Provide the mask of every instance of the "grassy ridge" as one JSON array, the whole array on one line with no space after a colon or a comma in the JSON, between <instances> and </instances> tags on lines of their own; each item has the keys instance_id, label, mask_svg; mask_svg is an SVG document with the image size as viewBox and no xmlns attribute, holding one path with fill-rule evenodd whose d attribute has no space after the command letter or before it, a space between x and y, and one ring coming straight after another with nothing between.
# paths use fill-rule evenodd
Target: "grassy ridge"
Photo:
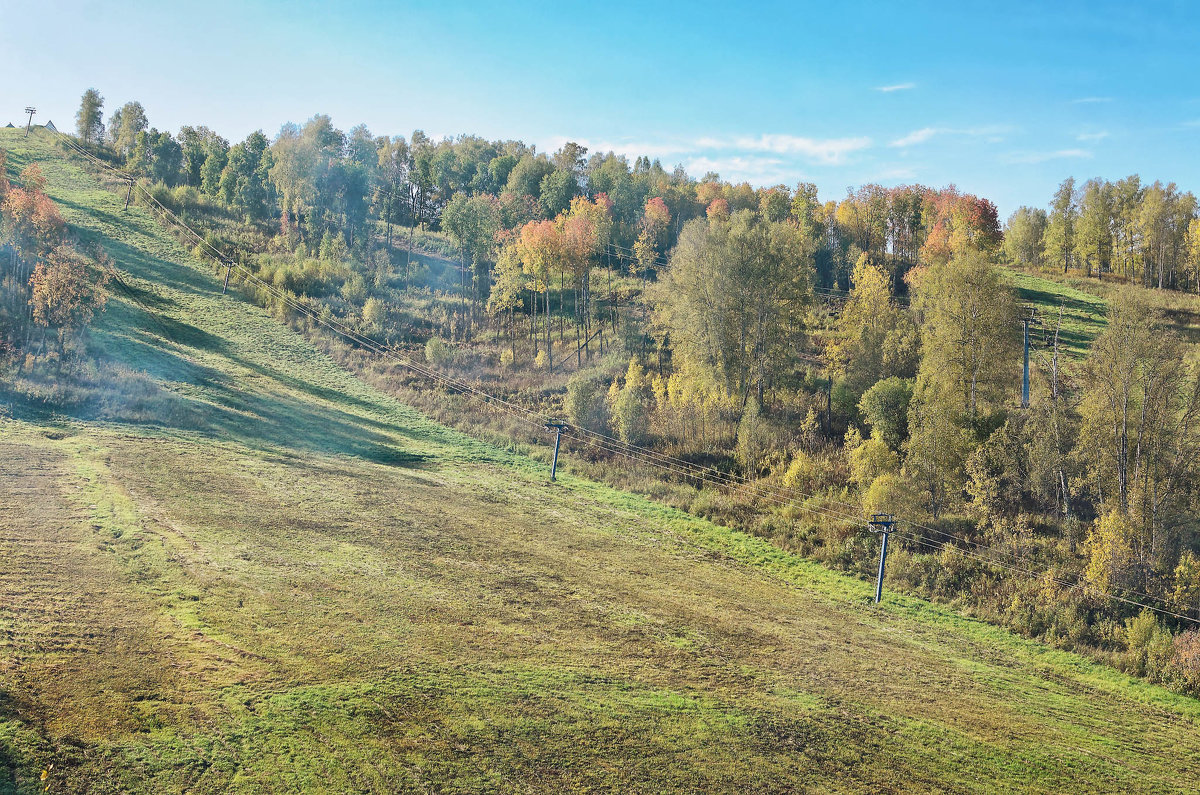
<instances>
[{"instance_id":1,"label":"grassy ridge","mask_svg":"<svg viewBox=\"0 0 1200 795\"><path fill-rule=\"evenodd\" d=\"M130 209L40 139L0 132L12 164L41 160L51 193L79 234L108 248L130 290L118 293L92 340L105 356L148 371L160 392L132 397L105 422L22 413L0 431L0 691L0 792L41 792L40 770L57 792L513 791L1176 791L1200 786L1200 704L912 598L871 605L869 585L792 557L766 543L569 474L551 487L539 462L447 430L355 379L262 311L219 292L219 283L137 208Z\"/></svg>"}]
</instances>

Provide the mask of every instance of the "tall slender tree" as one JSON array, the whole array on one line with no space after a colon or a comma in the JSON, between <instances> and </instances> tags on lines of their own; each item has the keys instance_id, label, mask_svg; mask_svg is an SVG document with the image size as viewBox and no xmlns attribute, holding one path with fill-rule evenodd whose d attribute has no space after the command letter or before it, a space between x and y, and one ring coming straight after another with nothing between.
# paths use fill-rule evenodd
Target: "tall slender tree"
<instances>
[{"instance_id":1,"label":"tall slender tree","mask_svg":"<svg viewBox=\"0 0 1200 795\"><path fill-rule=\"evenodd\" d=\"M96 143L101 139L104 129L102 114L104 99L95 88L89 88L84 93L81 99L81 104L76 116L76 128L78 136L84 143Z\"/></svg>"}]
</instances>

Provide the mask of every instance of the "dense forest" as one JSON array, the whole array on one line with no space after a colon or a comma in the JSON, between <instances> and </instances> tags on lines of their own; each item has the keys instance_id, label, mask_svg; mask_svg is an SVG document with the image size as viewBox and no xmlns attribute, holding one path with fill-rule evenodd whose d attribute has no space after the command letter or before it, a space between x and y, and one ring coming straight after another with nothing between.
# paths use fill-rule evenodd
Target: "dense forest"
<instances>
[{"instance_id":1,"label":"dense forest","mask_svg":"<svg viewBox=\"0 0 1200 795\"><path fill-rule=\"evenodd\" d=\"M1193 518L1200 493L1200 377L1191 343L1173 320L1200 289L1200 225L1195 198L1173 185L1066 180L1046 210L1022 207L1002 226L994 203L952 187L868 185L822 202L814 185L754 187L572 144L548 154L518 141L375 135L361 125L345 133L322 115L232 144L205 126L183 127L177 135L152 128L142 105L129 101L104 120L102 97L89 89L78 112L76 143L145 188L138 201L155 201L204 234L203 259L217 251L255 276L233 276L238 288L286 320L322 336L296 304L495 394L595 434L566 441L584 471L756 533L835 567L868 573L878 543L862 530L865 515L887 511L909 523L888 566L890 581L1028 634L1090 653L1181 690L1200 693L1200 529ZM38 175L28 172L0 182L7 256L1 328L9 378L82 361L82 328L104 302L104 264L72 248L53 208L39 198ZM1021 407L1022 320L1031 316L1012 284L1013 273L1107 283L1097 335L1082 342L1059 311L1041 311L1029 406ZM376 355L326 335L323 343L343 360L438 417L520 445L536 438L460 396L434 390ZM587 438L609 438L722 475L725 489L687 474L629 465L616 446L588 446Z\"/></svg>"}]
</instances>

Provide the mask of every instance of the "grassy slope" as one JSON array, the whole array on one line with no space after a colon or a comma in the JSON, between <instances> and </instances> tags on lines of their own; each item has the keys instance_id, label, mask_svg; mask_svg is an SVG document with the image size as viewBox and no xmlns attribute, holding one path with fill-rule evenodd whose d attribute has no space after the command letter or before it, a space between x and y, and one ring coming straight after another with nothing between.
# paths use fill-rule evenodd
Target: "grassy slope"
<instances>
[{"instance_id":1,"label":"grassy slope","mask_svg":"<svg viewBox=\"0 0 1200 795\"><path fill-rule=\"evenodd\" d=\"M1048 351L1061 306L1062 316L1060 344L1069 368L1083 361L1090 343L1105 329L1108 301L1117 290L1133 291L1152 309L1156 311L1168 327L1192 347L1189 356L1195 356L1200 345L1200 296L1181 292L1142 288L1136 284L1123 284L1111 278L1103 281L1054 273L1036 273L1010 268L1002 268L1003 277L1016 291L1022 304L1036 308L1042 326L1034 326L1032 340L1036 349Z\"/></svg>"},{"instance_id":2,"label":"grassy slope","mask_svg":"<svg viewBox=\"0 0 1200 795\"><path fill-rule=\"evenodd\" d=\"M261 311L228 296L137 208L123 214L120 201L44 144L0 131L13 164L42 159L51 192L82 236L104 242L139 298L117 297L93 338L109 355L147 370L169 391L171 422L142 425L24 417L0 426L0 777L0 791L41 792L36 773L51 762L50 791L695 791L1176 791L1200 787L1200 704L917 600L898 597L873 607L868 585L793 558L762 542L568 474L551 487L541 465L445 429L354 379Z\"/></svg>"},{"instance_id":3,"label":"grassy slope","mask_svg":"<svg viewBox=\"0 0 1200 795\"><path fill-rule=\"evenodd\" d=\"M1061 307L1062 321L1059 342L1064 354L1077 360L1082 359L1091 343L1104 329L1107 304L1103 298L1064 283L1039 275L1017 270L1003 269L1004 280L1017 291L1018 300L1025 305L1035 307L1042 325L1033 327L1033 342L1041 348L1050 343Z\"/></svg>"}]
</instances>

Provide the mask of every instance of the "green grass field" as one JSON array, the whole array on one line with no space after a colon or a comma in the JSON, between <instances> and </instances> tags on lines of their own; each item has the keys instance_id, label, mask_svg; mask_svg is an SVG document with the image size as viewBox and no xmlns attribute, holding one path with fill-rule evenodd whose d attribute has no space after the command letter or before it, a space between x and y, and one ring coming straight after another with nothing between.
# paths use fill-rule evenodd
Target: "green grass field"
<instances>
[{"instance_id":1,"label":"green grass field","mask_svg":"<svg viewBox=\"0 0 1200 795\"><path fill-rule=\"evenodd\" d=\"M1061 325L1059 333L1060 350L1068 357L1081 361L1092 342L1106 327L1107 302L1097 295L1046 277L1012 269L1002 269L1004 280L1015 290L1020 303L1036 310L1040 325L1032 328L1033 343L1043 348L1052 345L1054 332L1059 320L1061 308Z\"/></svg>"},{"instance_id":2,"label":"green grass field","mask_svg":"<svg viewBox=\"0 0 1200 795\"><path fill-rule=\"evenodd\" d=\"M159 390L108 409L101 422L84 406L71 416L47 415L18 402L0 434L0 792L112 792L1183 792L1200 788L1200 703L915 599L891 596L882 607L871 604L872 585L794 558L767 543L566 473L552 485L542 463L447 430L351 376L271 316L230 294L137 207L130 209L37 134L0 131L12 168L42 161L50 192L80 236L107 247L130 290L117 293L92 338L104 356L148 372Z\"/></svg>"},{"instance_id":3,"label":"green grass field","mask_svg":"<svg viewBox=\"0 0 1200 795\"><path fill-rule=\"evenodd\" d=\"M1191 355L1196 356L1196 348L1200 343L1200 296L1178 291L1147 289L1135 284L1128 285L1109 277L1104 281L1088 278L1047 273L1037 274L1011 268L1001 268L1003 279L1015 290L1021 304L1036 310L1040 325L1033 326L1032 341L1036 349L1049 352L1061 311L1060 349L1066 358L1068 366L1077 366L1084 358L1090 345L1107 326L1108 300L1116 290L1127 290L1136 294L1149 308L1157 313L1164 325L1192 347Z\"/></svg>"}]
</instances>

